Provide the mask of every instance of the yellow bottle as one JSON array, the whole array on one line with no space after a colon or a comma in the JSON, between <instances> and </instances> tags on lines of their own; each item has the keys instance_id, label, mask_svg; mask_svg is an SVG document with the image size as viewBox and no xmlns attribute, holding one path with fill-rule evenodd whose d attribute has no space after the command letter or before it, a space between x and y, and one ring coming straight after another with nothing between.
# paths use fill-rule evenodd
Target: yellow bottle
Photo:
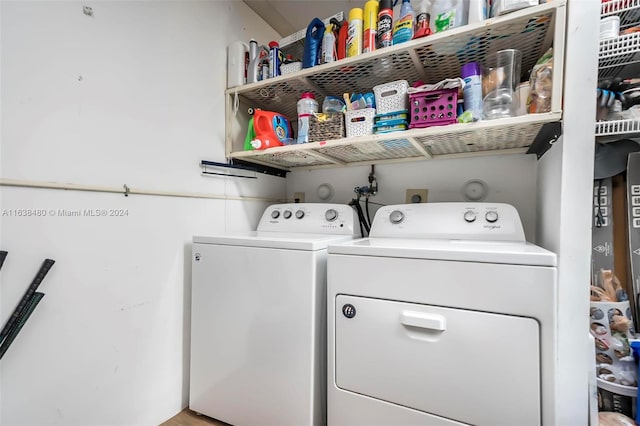
<instances>
[{"instance_id":1,"label":"yellow bottle","mask_svg":"<svg viewBox=\"0 0 640 426\"><path fill-rule=\"evenodd\" d=\"M363 53L374 51L376 47L377 26L379 2L378 0L370 0L365 3L364 8L363 45Z\"/></svg>"},{"instance_id":2,"label":"yellow bottle","mask_svg":"<svg viewBox=\"0 0 640 426\"><path fill-rule=\"evenodd\" d=\"M346 57L353 57L362 53L362 48L363 10L360 8L352 8L349 13L349 19L347 40L346 47Z\"/></svg>"}]
</instances>

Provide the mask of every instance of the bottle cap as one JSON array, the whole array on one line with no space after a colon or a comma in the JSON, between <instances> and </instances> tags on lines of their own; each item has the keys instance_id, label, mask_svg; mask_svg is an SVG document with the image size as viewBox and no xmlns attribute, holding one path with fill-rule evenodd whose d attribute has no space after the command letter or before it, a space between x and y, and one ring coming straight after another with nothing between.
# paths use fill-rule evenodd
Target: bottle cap
<instances>
[{"instance_id":1,"label":"bottle cap","mask_svg":"<svg viewBox=\"0 0 640 426\"><path fill-rule=\"evenodd\" d=\"M379 5L379 10L381 11L387 9L393 9L392 2L392 0L380 0Z\"/></svg>"},{"instance_id":2,"label":"bottle cap","mask_svg":"<svg viewBox=\"0 0 640 426\"><path fill-rule=\"evenodd\" d=\"M269 44L269 48L279 47L279 43L275 41L271 41Z\"/></svg>"},{"instance_id":3,"label":"bottle cap","mask_svg":"<svg viewBox=\"0 0 640 426\"><path fill-rule=\"evenodd\" d=\"M301 96L302 99L308 98L315 99L315 95L311 92L304 92Z\"/></svg>"},{"instance_id":4,"label":"bottle cap","mask_svg":"<svg viewBox=\"0 0 640 426\"><path fill-rule=\"evenodd\" d=\"M463 79L470 76L475 75L481 75L481 71L479 63L475 62L471 62L471 63L464 64L461 68L461 76Z\"/></svg>"},{"instance_id":5,"label":"bottle cap","mask_svg":"<svg viewBox=\"0 0 640 426\"><path fill-rule=\"evenodd\" d=\"M362 20L363 18L363 9L359 8L352 8L349 13L349 21L356 20Z\"/></svg>"}]
</instances>

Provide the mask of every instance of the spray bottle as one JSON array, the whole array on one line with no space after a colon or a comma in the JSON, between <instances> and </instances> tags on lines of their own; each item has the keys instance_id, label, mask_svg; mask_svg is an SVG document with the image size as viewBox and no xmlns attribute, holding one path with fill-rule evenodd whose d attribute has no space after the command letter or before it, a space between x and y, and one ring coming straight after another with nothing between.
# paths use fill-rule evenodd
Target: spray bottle
<instances>
[{"instance_id":1,"label":"spray bottle","mask_svg":"<svg viewBox=\"0 0 640 426\"><path fill-rule=\"evenodd\" d=\"M430 27L430 15L429 11L431 6L430 0L419 0L416 9L416 25L414 31L414 39L426 36L433 34Z\"/></svg>"},{"instance_id":2,"label":"spray bottle","mask_svg":"<svg viewBox=\"0 0 640 426\"><path fill-rule=\"evenodd\" d=\"M392 0L380 0L378 17L377 40L377 48L389 47L393 45L393 11Z\"/></svg>"},{"instance_id":3,"label":"spray bottle","mask_svg":"<svg viewBox=\"0 0 640 426\"><path fill-rule=\"evenodd\" d=\"M334 24L327 24L324 35L322 45L322 59L321 63L328 63L332 62L336 60L336 38L334 32Z\"/></svg>"},{"instance_id":4,"label":"spray bottle","mask_svg":"<svg viewBox=\"0 0 640 426\"><path fill-rule=\"evenodd\" d=\"M399 19L397 20L393 30L393 43L394 45L411 40L414 34L414 12L410 3L410 0L403 0L400 13Z\"/></svg>"},{"instance_id":5,"label":"spray bottle","mask_svg":"<svg viewBox=\"0 0 640 426\"><path fill-rule=\"evenodd\" d=\"M364 8L363 44L363 53L374 51L376 47L377 21L378 17L378 9L379 5L378 0L370 0L365 3Z\"/></svg>"},{"instance_id":6,"label":"spray bottle","mask_svg":"<svg viewBox=\"0 0 640 426\"><path fill-rule=\"evenodd\" d=\"M349 20L347 44L347 57L353 57L362 53L363 16L363 10L360 8L352 8L349 13Z\"/></svg>"}]
</instances>

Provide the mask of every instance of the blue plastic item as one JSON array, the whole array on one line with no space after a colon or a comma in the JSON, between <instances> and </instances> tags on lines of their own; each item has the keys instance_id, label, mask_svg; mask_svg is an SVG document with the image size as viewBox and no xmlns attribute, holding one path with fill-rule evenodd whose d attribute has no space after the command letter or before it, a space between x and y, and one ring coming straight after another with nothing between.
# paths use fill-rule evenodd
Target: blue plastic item
<instances>
[{"instance_id":1,"label":"blue plastic item","mask_svg":"<svg viewBox=\"0 0 640 426\"><path fill-rule=\"evenodd\" d=\"M302 68L309 68L318 65L320 61L321 48L325 30L325 24L318 18L314 18L307 28L303 55Z\"/></svg>"}]
</instances>

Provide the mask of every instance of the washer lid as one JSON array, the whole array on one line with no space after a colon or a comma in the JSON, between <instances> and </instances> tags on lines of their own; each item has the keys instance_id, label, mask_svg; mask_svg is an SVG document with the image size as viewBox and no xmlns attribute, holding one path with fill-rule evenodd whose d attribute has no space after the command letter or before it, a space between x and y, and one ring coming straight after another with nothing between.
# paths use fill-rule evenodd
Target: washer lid
<instances>
[{"instance_id":1,"label":"washer lid","mask_svg":"<svg viewBox=\"0 0 640 426\"><path fill-rule=\"evenodd\" d=\"M254 231L233 235L209 236L193 236L193 243L235 246L255 247L266 248L300 250L314 251L326 249L329 244L334 244L351 240L354 237L347 235L313 234Z\"/></svg>"},{"instance_id":2,"label":"washer lid","mask_svg":"<svg viewBox=\"0 0 640 426\"><path fill-rule=\"evenodd\" d=\"M557 267L557 259L556 254L530 243L490 241L411 239L383 238L367 238L329 246L328 250L329 254L336 254L383 257L407 258L506 264Z\"/></svg>"}]
</instances>

